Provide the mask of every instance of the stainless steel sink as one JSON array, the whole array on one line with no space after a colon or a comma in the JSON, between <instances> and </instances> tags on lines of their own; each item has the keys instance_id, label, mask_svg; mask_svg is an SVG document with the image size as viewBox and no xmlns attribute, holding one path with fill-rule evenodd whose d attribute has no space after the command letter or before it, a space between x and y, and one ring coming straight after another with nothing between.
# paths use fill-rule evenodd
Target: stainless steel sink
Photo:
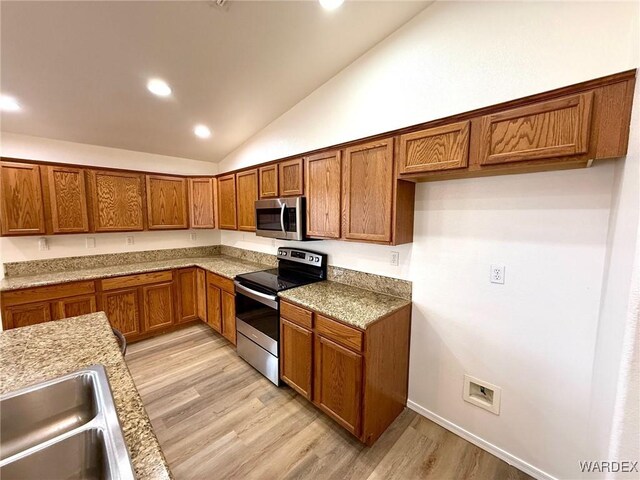
<instances>
[{"instance_id":1,"label":"stainless steel sink","mask_svg":"<svg viewBox=\"0 0 640 480\"><path fill-rule=\"evenodd\" d=\"M127 480L135 477L115 408L105 369L99 364L55 379L34 385L0 396L0 476L3 480L18 479L100 479Z\"/></svg>"}]
</instances>

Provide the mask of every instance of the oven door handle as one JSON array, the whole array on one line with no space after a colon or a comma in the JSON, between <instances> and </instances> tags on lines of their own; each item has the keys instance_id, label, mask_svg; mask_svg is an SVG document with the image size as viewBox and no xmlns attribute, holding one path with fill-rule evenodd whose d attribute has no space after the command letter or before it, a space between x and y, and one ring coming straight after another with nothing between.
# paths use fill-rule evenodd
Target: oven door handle
<instances>
[{"instance_id":1,"label":"oven door handle","mask_svg":"<svg viewBox=\"0 0 640 480\"><path fill-rule=\"evenodd\" d=\"M286 232L284 222L284 214L286 209L286 205L284 204L281 205L280 220L281 229L284 235Z\"/></svg>"},{"instance_id":2,"label":"oven door handle","mask_svg":"<svg viewBox=\"0 0 640 480\"><path fill-rule=\"evenodd\" d=\"M244 295L270 307L277 309L278 307L278 297L274 295L270 295L250 289L246 287L237 281L234 281L236 291Z\"/></svg>"}]
</instances>

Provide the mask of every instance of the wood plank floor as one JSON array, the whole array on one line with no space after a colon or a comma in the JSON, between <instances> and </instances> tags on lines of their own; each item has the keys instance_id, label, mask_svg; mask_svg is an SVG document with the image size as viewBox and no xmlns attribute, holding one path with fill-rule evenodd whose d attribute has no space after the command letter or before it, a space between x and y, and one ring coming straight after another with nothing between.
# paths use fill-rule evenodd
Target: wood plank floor
<instances>
[{"instance_id":1,"label":"wood plank floor","mask_svg":"<svg viewBox=\"0 0 640 480\"><path fill-rule=\"evenodd\" d=\"M199 325L130 345L126 359L172 471L176 479L383 479L527 479L531 477L408 409L403 412L373 447L367 448L288 387L277 388L237 356L228 342L205 325Z\"/></svg>"}]
</instances>

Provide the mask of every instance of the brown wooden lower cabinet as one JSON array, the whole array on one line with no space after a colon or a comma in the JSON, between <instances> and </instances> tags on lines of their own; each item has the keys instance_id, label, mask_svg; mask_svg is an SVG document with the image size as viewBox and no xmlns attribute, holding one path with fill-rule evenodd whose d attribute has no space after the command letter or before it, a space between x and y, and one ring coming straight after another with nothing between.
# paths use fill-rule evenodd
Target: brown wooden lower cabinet
<instances>
[{"instance_id":1,"label":"brown wooden lower cabinet","mask_svg":"<svg viewBox=\"0 0 640 480\"><path fill-rule=\"evenodd\" d=\"M216 331L221 334L236 346L235 298L235 293L233 281L224 277L208 272L206 274L207 284L206 283L207 300L207 318L206 322Z\"/></svg>"},{"instance_id":2,"label":"brown wooden lower cabinet","mask_svg":"<svg viewBox=\"0 0 640 480\"><path fill-rule=\"evenodd\" d=\"M196 319L207 320L206 275L203 269L192 267L182 269L129 275L91 281L74 282L9 291L0 293L3 328L10 329L92 313L101 310L105 312L112 326L122 332L128 342L134 341L171 330ZM226 317L233 315L233 330L229 320L225 318L228 326L226 336L235 344L235 317L233 295L229 295L230 299L225 300ZM223 280L233 284L230 280L218 277ZM221 316L223 307L221 302L220 308Z\"/></svg>"},{"instance_id":3,"label":"brown wooden lower cabinet","mask_svg":"<svg viewBox=\"0 0 640 480\"><path fill-rule=\"evenodd\" d=\"M281 379L291 386L296 391L311 401L312 383L313 353L313 335L312 331L302 327L283 318L282 317L280 325L281 371Z\"/></svg>"},{"instance_id":4,"label":"brown wooden lower cabinet","mask_svg":"<svg viewBox=\"0 0 640 480\"><path fill-rule=\"evenodd\" d=\"M93 313L97 311L96 296L92 294L90 295L86 295L62 299L53 303L53 314L56 319L61 319L88 314Z\"/></svg>"},{"instance_id":5,"label":"brown wooden lower cabinet","mask_svg":"<svg viewBox=\"0 0 640 480\"><path fill-rule=\"evenodd\" d=\"M8 306L3 309L3 324L4 329L15 328L38 324L48 321L52 319L50 302L41 302L22 305Z\"/></svg>"},{"instance_id":6,"label":"brown wooden lower cabinet","mask_svg":"<svg viewBox=\"0 0 640 480\"><path fill-rule=\"evenodd\" d=\"M176 321L180 323L194 320L199 318L198 305L198 290L197 267L180 269L175 272L176 286Z\"/></svg>"},{"instance_id":7,"label":"brown wooden lower cabinet","mask_svg":"<svg viewBox=\"0 0 640 480\"><path fill-rule=\"evenodd\" d=\"M138 287L126 288L128 289L116 290L102 293L100 300L101 308L106 314L112 326L121 332L127 340L131 340L142 333L141 322L140 295L140 291Z\"/></svg>"},{"instance_id":8,"label":"brown wooden lower cabinet","mask_svg":"<svg viewBox=\"0 0 640 480\"><path fill-rule=\"evenodd\" d=\"M408 305L377 321L362 330L288 303L282 300L280 325L281 339L280 363L281 379L302 395L310 400L325 413L367 445L372 445L406 406L408 381L409 341L411 306Z\"/></svg>"},{"instance_id":9,"label":"brown wooden lower cabinet","mask_svg":"<svg viewBox=\"0 0 640 480\"><path fill-rule=\"evenodd\" d=\"M150 332L164 329L171 326L174 322L173 289L173 282L161 283L142 287L143 303L144 307L143 312L143 316L144 332Z\"/></svg>"}]
</instances>

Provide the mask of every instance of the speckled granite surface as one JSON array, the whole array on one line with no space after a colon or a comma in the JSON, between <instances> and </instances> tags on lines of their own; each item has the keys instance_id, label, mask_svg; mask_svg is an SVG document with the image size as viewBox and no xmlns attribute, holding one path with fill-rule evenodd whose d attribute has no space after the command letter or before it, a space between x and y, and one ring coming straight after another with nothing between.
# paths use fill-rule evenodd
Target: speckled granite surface
<instances>
[{"instance_id":1,"label":"speckled granite surface","mask_svg":"<svg viewBox=\"0 0 640 480\"><path fill-rule=\"evenodd\" d=\"M208 257L220 254L220 245L210 246L167 249L109 254L57 258L4 263L5 276L27 276L38 275L43 273L91 269L126 265L147 262L152 262L187 258Z\"/></svg>"},{"instance_id":2,"label":"speckled granite surface","mask_svg":"<svg viewBox=\"0 0 640 480\"><path fill-rule=\"evenodd\" d=\"M284 291L278 294L281 298L362 329L366 329L368 325L412 302L408 300L383 294L332 281L324 281Z\"/></svg>"},{"instance_id":3,"label":"speckled granite surface","mask_svg":"<svg viewBox=\"0 0 640 480\"><path fill-rule=\"evenodd\" d=\"M172 478L170 471L132 378L104 313L100 312L93 314L0 332L0 393L6 393L42 381L52 379L94 364L102 364L106 368L116 407L132 462L138 479L162 480Z\"/></svg>"},{"instance_id":4,"label":"speckled granite surface","mask_svg":"<svg viewBox=\"0 0 640 480\"><path fill-rule=\"evenodd\" d=\"M7 291L81 280L89 280L141 273L196 266L228 278L232 279L238 274L271 268L269 265L263 265L232 257L218 255L204 258L184 258L145 262L123 265L116 265L107 267L71 270L26 276L6 277L0 281L0 291Z\"/></svg>"}]
</instances>

